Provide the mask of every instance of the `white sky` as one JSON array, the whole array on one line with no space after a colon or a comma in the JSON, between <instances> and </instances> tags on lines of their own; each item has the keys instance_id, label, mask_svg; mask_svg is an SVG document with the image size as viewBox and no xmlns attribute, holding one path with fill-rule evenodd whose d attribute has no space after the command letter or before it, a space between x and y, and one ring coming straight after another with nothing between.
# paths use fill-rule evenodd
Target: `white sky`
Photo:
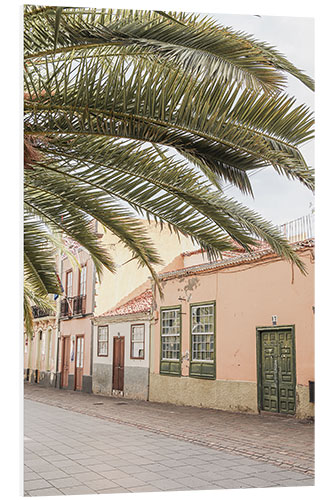
<instances>
[{"instance_id":1,"label":"white sky","mask_svg":"<svg viewBox=\"0 0 333 500\"><path fill-rule=\"evenodd\" d=\"M219 23L250 34L260 41L265 41L274 46L297 67L303 70L310 76L314 78L314 22L313 18L270 16L241 15L221 14L209 14L216 19ZM276 224L280 224L310 213L310 202L314 203L314 197L310 190L297 181L292 181L280 175L271 167L260 171L251 178L255 199L251 197L242 195L237 188L228 189L226 194L235 198L247 206L259 212L262 216ZM313 111L314 107L314 93L303 84L293 77L289 77L287 92L297 98L299 103L306 103ZM302 146L301 151L309 166L314 166L314 140Z\"/></svg>"}]
</instances>

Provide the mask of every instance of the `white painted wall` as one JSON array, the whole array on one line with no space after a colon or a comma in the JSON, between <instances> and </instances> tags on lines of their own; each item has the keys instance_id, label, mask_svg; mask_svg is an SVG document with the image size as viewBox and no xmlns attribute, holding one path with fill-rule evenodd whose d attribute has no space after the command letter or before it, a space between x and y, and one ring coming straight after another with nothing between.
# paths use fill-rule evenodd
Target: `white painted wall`
<instances>
[{"instance_id":1,"label":"white painted wall","mask_svg":"<svg viewBox=\"0 0 333 500\"><path fill-rule=\"evenodd\" d=\"M143 367L149 368L149 320L135 320L133 321L127 321L116 323L104 322L99 326L104 326L108 325L108 333L109 345L108 356L97 356L97 339L98 325L94 325L93 360L93 364L112 364L113 358L113 337L121 336L125 337L124 342L125 342L124 349L124 366ZM144 359L130 359L131 339L131 326L136 324L145 324L145 346Z\"/></svg>"}]
</instances>

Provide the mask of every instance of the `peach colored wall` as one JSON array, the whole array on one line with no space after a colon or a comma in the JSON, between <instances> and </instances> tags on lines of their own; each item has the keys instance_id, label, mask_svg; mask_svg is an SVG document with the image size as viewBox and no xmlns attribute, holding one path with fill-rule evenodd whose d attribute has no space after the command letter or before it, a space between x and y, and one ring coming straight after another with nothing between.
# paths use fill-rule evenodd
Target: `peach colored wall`
<instances>
[{"instance_id":1,"label":"peach colored wall","mask_svg":"<svg viewBox=\"0 0 333 500\"><path fill-rule=\"evenodd\" d=\"M227 268L213 273L163 281L164 300L157 297L157 310L161 306L182 305L182 316L182 354L189 350L189 326L190 304L192 303L216 300L216 379L227 380L257 381L256 350L256 326L272 326L272 315L277 315L279 325L295 325L296 357L296 384L308 385L308 380L314 380L314 314L312 308L314 304L314 265L310 260L310 250L301 254L308 268L308 275L304 276L295 268L293 284L291 264L281 261L269 262L251 267L244 265ZM160 347L159 337L160 333L159 319L154 326L155 346L153 362L153 373L159 373ZM183 377L188 375L188 362L184 360L182 368Z\"/></svg>"}]
</instances>

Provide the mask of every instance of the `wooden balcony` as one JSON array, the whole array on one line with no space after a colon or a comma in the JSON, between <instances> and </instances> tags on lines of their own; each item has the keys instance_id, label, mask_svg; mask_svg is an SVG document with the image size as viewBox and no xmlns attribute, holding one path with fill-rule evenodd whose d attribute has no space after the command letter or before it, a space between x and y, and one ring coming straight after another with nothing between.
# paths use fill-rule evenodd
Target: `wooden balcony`
<instances>
[{"instance_id":1,"label":"wooden balcony","mask_svg":"<svg viewBox=\"0 0 333 500\"><path fill-rule=\"evenodd\" d=\"M74 297L67 297L61 300L61 304L60 315L61 318L70 318L74 316L81 316L86 314L86 295L79 295Z\"/></svg>"}]
</instances>

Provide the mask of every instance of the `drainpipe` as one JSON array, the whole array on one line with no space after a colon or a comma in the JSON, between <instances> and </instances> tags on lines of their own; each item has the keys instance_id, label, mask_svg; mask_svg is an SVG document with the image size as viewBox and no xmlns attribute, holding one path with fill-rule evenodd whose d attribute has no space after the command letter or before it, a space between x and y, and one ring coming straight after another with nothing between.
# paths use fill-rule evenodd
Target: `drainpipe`
<instances>
[{"instance_id":1,"label":"drainpipe","mask_svg":"<svg viewBox=\"0 0 333 500\"><path fill-rule=\"evenodd\" d=\"M94 327L93 322L95 305L95 301L96 281L96 267L94 263L93 266L93 279L92 300L92 313L93 317L91 320L91 343L90 350L91 348L90 357L90 375L92 378L93 368L93 341Z\"/></svg>"},{"instance_id":2,"label":"drainpipe","mask_svg":"<svg viewBox=\"0 0 333 500\"><path fill-rule=\"evenodd\" d=\"M58 375L59 363L59 355L60 333L60 324L61 296L59 295L57 299L56 323L56 340L57 338L56 347L56 375L55 373L56 379L56 388L57 386L58 381L57 379ZM59 250L60 268L59 272L60 276L60 282L62 278L63 265L61 253L61 250ZM60 387L60 380L59 382L59 389Z\"/></svg>"},{"instance_id":3,"label":"drainpipe","mask_svg":"<svg viewBox=\"0 0 333 500\"><path fill-rule=\"evenodd\" d=\"M147 401L149 401L150 389L150 378L151 354L151 318L149 318L149 362L148 373L147 392Z\"/></svg>"},{"instance_id":4,"label":"drainpipe","mask_svg":"<svg viewBox=\"0 0 333 500\"><path fill-rule=\"evenodd\" d=\"M150 313L149 320L149 363L148 374L147 395L147 399L149 402L150 398L150 384L152 356L152 323L154 318L155 302L155 297L156 287L152 279L150 278L151 282L151 286L153 297L153 301Z\"/></svg>"},{"instance_id":5,"label":"drainpipe","mask_svg":"<svg viewBox=\"0 0 333 500\"><path fill-rule=\"evenodd\" d=\"M90 375L92 379L93 373L93 346L94 326L93 322L94 318L95 303L96 285L96 267L94 263L93 264L93 277L92 298L92 316L93 316L91 320L91 335L90 356ZM98 230L98 222L99 221L95 220L95 231L97 234Z\"/></svg>"}]
</instances>

